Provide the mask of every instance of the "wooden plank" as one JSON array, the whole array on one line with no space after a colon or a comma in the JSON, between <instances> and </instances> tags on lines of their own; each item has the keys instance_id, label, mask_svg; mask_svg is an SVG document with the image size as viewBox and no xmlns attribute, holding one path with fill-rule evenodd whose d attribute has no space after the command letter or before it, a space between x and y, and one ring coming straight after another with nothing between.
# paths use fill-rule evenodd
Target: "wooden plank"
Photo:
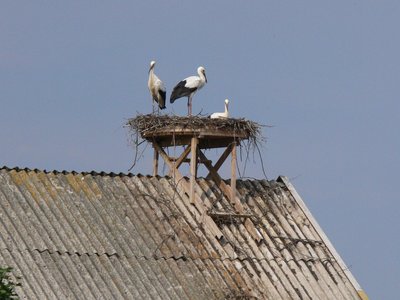
<instances>
[{"instance_id":1,"label":"wooden plank","mask_svg":"<svg viewBox=\"0 0 400 300\"><path fill-rule=\"evenodd\" d=\"M219 169L225 161L226 159L229 155L232 149L232 145L234 144L230 144L226 149L214 166L214 168L217 172Z\"/></svg>"},{"instance_id":2,"label":"wooden plank","mask_svg":"<svg viewBox=\"0 0 400 300\"><path fill-rule=\"evenodd\" d=\"M236 151L236 144L234 144L232 145L231 158L231 196L233 200L236 196L236 158L237 160Z\"/></svg>"},{"instance_id":3,"label":"wooden plank","mask_svg":"<svg viewBox=\"0 0 400 300\"><path fill-rule=\"evenodd\" d=\"M232 144L229 144L228 146L222 154L214 166L215 171L218 172L219 169L225 161L227 157L228 157L231 152L232 148ZM210 179L211 177L210 172L206 177L206 179Z\"/></svg>"},{"instance_id":4,"label":"wooden plank","mask_svg":"<svg viewBox=\"0 0 400 300\"><path fill-rule=\"evenodd\" d=\"M178 169L185 160L187 156L190 153L191 147L189 146L188 145L178 159L176 159L174 163L175 165L174 169ZM168 173L169 176L173 176L173 173L170 169L169 175ZM173 160L175 160L170 158L171 162Z\"/></svg>"},{"instance_id":5,"label":"wooden plank","mask_svg":"<svg viewBox=\"0 0 400 300\"><path fill-rule=\"evenodd\" d=\"M195 193L194 202L193 203L201 215L202 222L212 233L216 238L220 239L224 236L211 217L207 215L207 209L204 205L200 197ZM185 179L179 171L180 170L176 169L174 178L177 188L182 190L180 191L189 195L190 189L189 183ZM158 151L160 155L171 170L174 168L174 164L170 160L168 156L163 149L159 146L157 142L153 142L153 146Z\"/></svg>"},{"instance_id":6,"label":"wooden plank","mask_svg":"<svg viewBox=\"0 0 400 300\"><path fill-rule=\"evenodd\" d=\"M163 149L159 146L157 142L153 142L153 146L158 152L164 160L167 165L170 169L170 171L171 173L180 177L183 177L180 173L178 169L175 168L175 164L171 161L169 157Z\"/></svg>"},{"instance_id":7,"label":"wooden plank","mask_svg":"<svg viewBox=\"0 0 400 300\"><path fill-rule=\"evenodd\" d=\"M221 138L220 137L216 138L208 137L209 138L199 140L199 146L201 149L220 148L225 148L230 146L236 139L236 141L240 141L244 139L236 138L235 139L231 137Z\"/></svg>"},{"instance_id":8,"label":"wooden plank","mask_svg":"<svg viewBox=\"0 0 400 300\"><path fill-rule=\"evenodd\" d=\"M232 137L216 137L210 136L203 138L199 138L198 148L202 149L219 148L223 148L227 147L236 139L238 142L247 138L241 138L235 137L235 139ZM180 136L170 135L168 136L156 137L158 144L162 147L168 147L185 146L191 144L191 136ZM146 138L148 142L152 142L154 137Z\"/></svg>"},{"instance_id":9,"label":"wooden plank","mask_svg":"<svg viewBox=\"0 0 400 300\"><path fill-rule=\"evenodd\" d=\"M188 158L184 158L186 159L183 159L181 163L190 163L191 161L192 160ZM170 157L171 162L172 161L176 161L175 162L180 158ZM203 163L204 161L199 159L199 157L197 161L199 163ZM211 159L210 161L209 159L208 162L212 163Z\"/></svg>"},{"instance_id":10,"label":"wooden plank","mask_svg":"<svg viewBox=\"0 0 400 300\"><path fill-rule=\"evenodd\" d=\"M148 138L155 138L165 136L173 136L171 135L180 136L198 136L201 140L202 138L217 137L221 137L244 138L249 138L249 133L243 130L239 131L235 130L222 129L208 128L196 128L198 129L180 127L167 128L160 129L156 131L148 132L143 133L142 137L147 139Z\"/></svg>"},{"instance_id":11,"label":"wooden plank","mask_svg":"<svg viewBox=\"0 0 400 300\"><path fill-rule=\"evenodd\" d=\"M242 213L243 211L243 207L240 202L236 200L236 196L232 198L232 195L231 188L226 184L225 183L220 176L215 170L211 163L209 163L205 162L204 164L209 171L211 177L224 194L234 206L237 212ZM206 157L200 149L198 152L201 159L205 160L206 162L207 158Z\"/></svg>"},{"instance_id":12,"label":"wooden plank","mask_svg":"<svg viewBox=\"0 0 400 300\"><path fill-rule=\"evenodd\" d=\"M176 168L179 168L182 163L186 158L188 154L189 154L191 150L191 146L187 146L179 158L176 160L175 165Z\"/></svg>"},{"instance_id":13,"label":"wooden plank","mask_svg":"<svg viewBox=\"0 0 400 300\"><path fill-rule=\"evenodd\" d=\"M213 179L218 186L224 194L230 201L234 206L236 212L241 214L245 212L239 198L235 196L237 195L241 196L237 192L235 187L235 194L233 194L231 189L222 179L211 164L207 163L204 164L209 171ZM244 224L246 228L255 240L259 242L263 239L262 237L255 227L253 223L250 219L246 219ZM206 156L199 149L198 153L201 159L207 160Z\"/></svg>"},{"instance_id":14,"label":"wooden plank","mask_svg":"<svg viewBox=\"0 0 400 300\"><path fill-rule=\"evenodd\" d=\"M158 168L159 154L157 150L155 149L154 148L153 164L153 176L157 176L158 174Z\"/></svg>"},{"instance_id":15,"label":"wooden plank","mask_svg":"<svg viewBox=\"0 0 400 300\"><path fill-rule=\"evenodd\" d=\"M190 202L192 203L194 202L195 186L197 171L197 150L198 138L196 137L192 137L191 142L191 153L190 172Z\"/></svg>"}]
</instances>

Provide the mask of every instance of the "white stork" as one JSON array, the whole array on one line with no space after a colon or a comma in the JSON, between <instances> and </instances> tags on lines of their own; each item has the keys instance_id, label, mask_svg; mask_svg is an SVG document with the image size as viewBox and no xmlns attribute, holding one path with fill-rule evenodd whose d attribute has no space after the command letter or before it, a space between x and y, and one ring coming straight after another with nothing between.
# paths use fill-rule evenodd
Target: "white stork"
<instances>
[{"instance_id":1,"label":"white stork","mask_svg":"<svg viewBox=\"0 0 400 300\"><path fill-rule=\"evenodd\" d=\"M152 98L153 108L153 113L155 112L154 103L154 102L158 102L159 109L164 109L167 107L165 106L166 100L166 90L164 84L154 73L154 67L156 63L155 61L151 61L150 66L149 72L148 87Z\"/></svg>"},{"instance_id":2,"label":"white stork","mask_svg":"<svg viewBox=\"0 0 400 300\"><path fill-rule=\"evenodd\" d=\"M227 99L225 99L225 112L222 113L218 112L211 114L210 118L212 119L223 118L228 118L229 116L228 108L229 100Z\"/></svg>"},{"instance_id":3,"label":"white stork","mask_svg":"<svg viewBox=\"0 0 400 300\"><path fill-rule=\"evenodd\" d=\"M192 113L192 99L193 95L207 83L207 79L204 67L200 66L197 70L198 76L191 76L180 81L174 88L171 95L170 99L170 103L173 103L177 99L183 97L188 97L188 115L190 116Z\"/></svg>"}]
</instances>

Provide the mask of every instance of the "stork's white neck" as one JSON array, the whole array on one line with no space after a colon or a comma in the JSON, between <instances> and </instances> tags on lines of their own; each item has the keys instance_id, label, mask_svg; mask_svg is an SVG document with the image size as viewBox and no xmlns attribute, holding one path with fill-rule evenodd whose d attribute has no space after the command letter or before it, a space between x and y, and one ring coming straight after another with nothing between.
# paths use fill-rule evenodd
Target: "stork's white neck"
<instances>
[{"instance_id":1,"label":"stork's white neck","mask_svg":"<svg viewBox=\"0 0 400 300\"><path fill-rule=\"evenodd\" d=\"M149 74L153 74L154 72L154 65L152 65L149 70Z\"/></svg>"},{"instance_id":2,"label":"stork's white neck","mask_svg":"<svg viewBox=\"0 0 400 300\"><path fill-rule=\"evenodd\" d=\"M197 72L199 76L201 81L202 81L202 85L204 85L206 81L206 78L203 72L205 70L201 67L200 66L197 70Z\"/></svg>"}]
</instances>

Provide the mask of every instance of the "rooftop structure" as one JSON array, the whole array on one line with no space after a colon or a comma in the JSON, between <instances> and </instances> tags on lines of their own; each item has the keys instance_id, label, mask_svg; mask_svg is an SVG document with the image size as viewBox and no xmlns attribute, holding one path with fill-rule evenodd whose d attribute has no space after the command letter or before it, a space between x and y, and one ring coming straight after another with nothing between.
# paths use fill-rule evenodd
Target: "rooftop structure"
<instances>
[{"instance_id":1,"label":"rooftop structure","mask_svg":"<svg viewBox=\"0 0 400 300\"><path fill-rule=\"evenodd\" d=\"M45 171L2 167L0 171L0 264L13 267L13 274L21 277L22 286L16 289L21 299L256 299L368 299L287 178L282 176L274 180L238 180L236 186L244 213L237 214L231 203L213 180L198 178L195 183L196 193L203 203L204 210L196 204L191 204L189 195L180 191L172 177L147 176L127 174ZM256 231L246 225L246 220L251 221ZM183 177L183 181L189 183L190 179Z\"/></svg>"},{"instance_id":2,"label":"rooftop structure","mask_svg":"<svg viewBox=\"0 0 400 300\"><path fill-rule=\"evenodd\" d=\"M13 275L23 284L15 290L22 299L285 299L368 299L365 294L317 223L288 179L282 176L274 180L236 180L236 147L242 145L255 146L262 139L259 124L242 119L212 119L200 117L187 117L142 115L128 121L137 146L140 138L154 147L153 176L125 174L45 171L2 167L0 173L0 265L13 267ZM217 172L230 155L231 179L223 180ZM225 148L215 163L206 157L204 149ZM163 159L170 170L164 178L158 175L159 156ZM209 172L206 178L197 178L198 164L204 164ZM186 178L179 168L184 163L190 163L190 176ZM176 146L182 146L182 153L175 158L168 153L177 153Z\"/></svg>"}]
</instances>

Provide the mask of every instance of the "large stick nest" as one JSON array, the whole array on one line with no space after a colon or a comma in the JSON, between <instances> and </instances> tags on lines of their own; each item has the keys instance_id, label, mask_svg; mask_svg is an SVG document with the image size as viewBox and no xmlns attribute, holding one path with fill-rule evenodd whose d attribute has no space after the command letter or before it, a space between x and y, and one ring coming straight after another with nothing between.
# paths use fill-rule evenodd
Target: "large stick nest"
<instances>
[{"instance_id":1,"label":"large stick nest","mask_svg":"<svg viewBox=\"0 0 400 300\"><path fill-rule=\"evenodd\" d=\"M207 117L193 116L182 117L182 116L146 114L148 115L139 115L128 120L127 124L133 134L140 134L142 138L144 134L149 135L161 130L178 128L182 128L197 131L195 130L206 128L211 130L215 130L242 133L250 138L248 139L255 142L260 142L264 140L261 131L262 125L252 121L247 120L243 118L237 119L232 118L220 119L212 119Z\"/></svg>"},{"instance_id":2,"label":"large stick nest","mask_svg":"<svg viewBox=\"0 0 400 300\"><path fill-rule=\"evenodd\" d=\"M139 147L143 142L148 140L143 136L151 136L163 131L169 130L173 133L176 128L197 131L202 129L224 131L242 136L241 140L246 140L246 143L240 143L240 149L244 145L247 160L249 152L257 150L261 159L261 154L258 146L266 141L262 134L262 128L264 126L252 121L241 118L212 119L208 117L194 116L157 115L153 114L144 115L140 114L135 117L128 120L126 124L128 128L131 141L136 151L135 152L134 162L132 167L136 164L137 160L142 156L144 150L140 154Z\"/></svg>"}]
</instances>

